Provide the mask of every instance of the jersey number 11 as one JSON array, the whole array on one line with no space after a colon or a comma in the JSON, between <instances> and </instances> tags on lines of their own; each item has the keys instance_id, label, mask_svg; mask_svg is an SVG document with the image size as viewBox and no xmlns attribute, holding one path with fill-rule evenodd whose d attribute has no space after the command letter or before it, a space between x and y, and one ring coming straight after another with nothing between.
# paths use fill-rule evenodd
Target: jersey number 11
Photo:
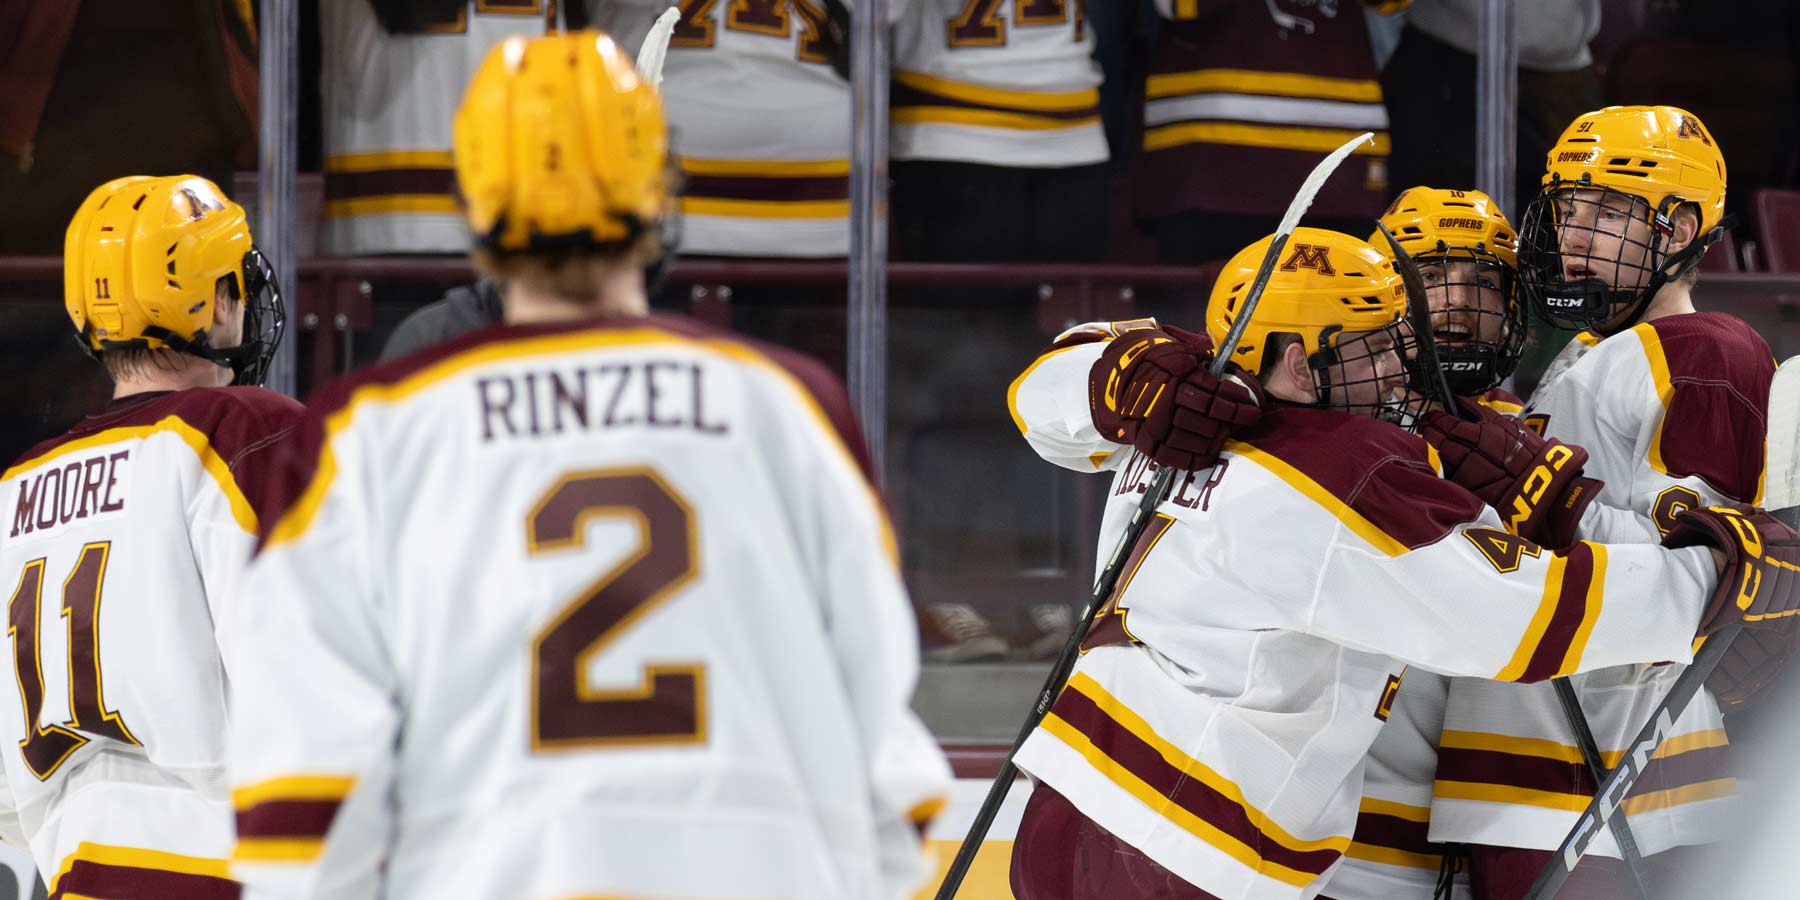
<instances>
[{"instance_id":1,"label":"jersey number 11","mask_svg":"<svg viewBox=\"0 0 1800 900\"><path fill-rule=\"evenodd\" d=\"M102 584L110 551L110 542L95 542L84 545L73 570L63 584L61 610L68 627L69 721L58 725L40 726L45 690L39 638L41 599L46 558L28 561L8 605L8 634L13 642L15 668L25 720L25 738L20 742L21 756L38 780L47 780L75 751L89 742L91 735L139 746L118 712L106 710L101 680L98 626Z\"/></svg>"}]
</instances>

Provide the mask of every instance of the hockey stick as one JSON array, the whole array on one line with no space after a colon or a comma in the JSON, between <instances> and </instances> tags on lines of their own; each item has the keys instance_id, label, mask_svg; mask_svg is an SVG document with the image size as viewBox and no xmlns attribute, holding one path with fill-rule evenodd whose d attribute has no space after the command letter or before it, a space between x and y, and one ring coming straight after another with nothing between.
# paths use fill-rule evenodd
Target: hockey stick
<instances>
[{"instance_id":1,"label":"hockey stick","mask_svg":"<svg viewBox=\"0 0 1800 900\"><path fill-rule=\"evenodd\" d=\"M1470 418L1456 401L1438 357L1423 280L1416 263L1386 226L1378 222L1377 227L1386 240L1408 293L1408 320L1413 331L1418 360L1415 370L1420 376L1420 388L1428 390L1446 411L1465 419ZM1596 786L1605 779L1608 770L1572 685L1565 676L1552 679L1553 687ZM1641 900L1650 900L1651 895L1643 877L1643 860L1627 821L1621 817L1610 820L1609 827L1620 849L1621 856Z\"/></svg>"},{"instance_id":2,"label":"hockey stick","mask_svg":"<svg viewBox=\"0 0 1800 900\"><path fill-rule=\"evenodd\" d=\"M1710 636L1652 713L1615 770L1599 785L1594 797L1525 895L1525 900L1551 900L1585 854L1600 826L1613 818L1641 776L1654 751L1673 728L1673 724L1728 651L1730 645L1745 626L1740 622L1728 625ZM1800 356L1781 365L1771 385L1767 423L1767 446L1764 501L1773 514L1792 527L1800 528Z\"/></svg>"},{"instance_id":3,"label":"hockey stick","mask_svg":"<svg viewBox=\"0 0 1800 900\"><path fill-rule=\"evenodd\" d=\"M935 896L936 900L953 900L1018 773L1016 754L1050 709L1070 675L1097 610L1111 597L1125 560L1172 487L1177 470L1160 466L1096 583L1070 637L1052 669L972 823ZM1284 214L1233 323L1215 353L1210 369L1215 378L1223 375L1291 233L1325 181L1357 146L1373 140L1372 133L1364 133L1328 154L1306 178Z\"/></svg>"},{"instance_id":4,"label":"hockey stick","mask_svg":"<svg viewBox=\"0 0 1800 900\"><path fill-rule=\"evenodd\" d=\"M639 50L635 62L639 75L654 87L659 88L662 81L662 72L673 31L680 19L680 9L672 6L661 13L648 32Z\"/></svg>"}]
</instances>

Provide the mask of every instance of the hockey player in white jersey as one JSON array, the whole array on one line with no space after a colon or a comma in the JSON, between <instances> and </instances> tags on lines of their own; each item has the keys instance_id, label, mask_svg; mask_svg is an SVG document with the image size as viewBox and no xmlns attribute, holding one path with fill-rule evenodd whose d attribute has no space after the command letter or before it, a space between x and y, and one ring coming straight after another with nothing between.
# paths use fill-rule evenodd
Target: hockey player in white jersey
<instances>
[{"instance_id":1,"label":"hockey player in white jersey","mask_svg":"<svg viewBox=\"0 0 1800 900\"><path fill-rule=\"evenodd\" d=\"M390 29L397 14L407 12L405 0L320 0L318 7L321 46L320 75L325 201L320 235L324 252L333 256L393 253L463 253L470 247L467 230L456 202L451 157L451 116L459 91L494 44L510 37L540 35L556 28L558 0L464 0L460 3L435 2L433 6L456 11L447 21ZM594 0L563 0L562 5L589 6ZM390 7L386 23L377 13L382 6Z\"/></svg>"},{"instance_id":2,"label":"hockey player in white jersey","mask_svg":"<svg viewBox=\"0 0 1800 900\"><path fill-rule=\"evenodd\" d=\"M682 250L685 255L840 258L848 253L849 229L851 97L849 83L829 65L831 47L824 0L736 0L726 3L687 0L670 42L661 89L670 126L677 139L682 175ZM596 23L615 32L650 22L671 5L667 0L613 0L598 6ZM904 10L909 0L889 0L890 21Z\"/></svg>"},{"instance_id":3,"label":"hockey player in white jersey","mask_svg":"<svg viewBox=\"0 0 1800 900\"><path fill-rule=\"evenodd\" d=\"M1379 220L1416 262L1425 285L1439 361L1451 391L1507 415L1518 413L1519 400L1498 386L1516 366L1525 333L1522 305L1516 294L1517 237L1507 218L1484 192L1414 187L1402 192ZM1459 850L1428 840L1429 816L1448 681L1436 673L1412 667L1404 675L1404 686L1392 699L1391 714L1370 748L1356 828L1344 859L1332 874L1323 896L1331 900L1420 900L1441 896L1468 898L1470 888ZM1386 246L1379 230L1370 236L1371 245Z\"/></svg>"},{"instance_id":4,"label":"hockey player in white jersey","mask_svg":"<svg viewBox=\"0 0 1800 900\"><path fill-rule=\"evenodd\" d=\"M232 865L251 897L455 897L904 898L928 872L919 832L948 789L948 765L909 705L917 672L917 643L888 525L841 388L819 363L679 319L648 315L642 275L673 207L660 101L609 37L588 32L502 43L477 71L457 115L456 161L480 269L507 282L504 322L329 386L310 410L287 501L247 578L258 603L242 617L242 652L262 662L234 687L233 776L239 838Z\"/></svg>"},{"instance_id":5,"label":"hockey player in white jersey","mask_svg":"<svg viewBox=\"0 0 1800 900\"><path fill-rule=\"evenodd\" d=\"M1725 163L1717 143L1697 117L1673 107L1613 107L1586 114L1573 121L1550 153L1542 192L1521 225L1520 286L1538 314L1555 326L1588 328L1559 355L1525 409L1523 422L1485 412L1477 423L1431 415L1421 431L1440 451L1447 474L1499 509L1510 531L1554 549L1579 538L1616 544L1658 542L1675 527L1683 510L1760 501L1768 389L1775 367L1768 346L1744 322L1723 314L1696 312L1691 294L1700 257L1724 233ZM1432 838L1470 844L1471 873L1479 897L1505 900L1521 896L1595 790L1565 714L1549 686L1456 680L1450 688L1431 819ZM1654 881L1683 864L1681 848L1715 841L1736 807L1721 706L1744 702L1773 677L1792 645L1791 629L1748 631L1731 656L1679 718L1624 811ZM1614 760L1681 672L1681 666L1631 666L1572 678L1604 760ZM1602 835L1570 888L1630 894L1609 881L1621 875L1613 837ZM1535 485L1529 473L1547 463L1554 474Z\"/></svg>"},{"instance_id":6,"label":"hockey player in white jersey","mask_svg":"<svg viewBox=\"0 0 1800 900\"><path fill-rule=\"evenodd\" d=\"M1269 413L1227 445L1216 466L1184 473L1135 548L1066 688L1017 758L1037 781L1014 847L1014 891L1020 898L1306 898L1315 897L1350 842L1362 786L1363 761L1406 663L1441 672L1526 681L1638 659L1688 660L1694 637L1731 621L1794 609L1800 580L1707 522L1734 521L1760 550L1792 565L1800 538L1764 513L1696 511L1671 547L1583 544L1553 552L1512 535L1479 499L1439 476L1429 446L1383 419L1410 421L1419 400L1405 385L1404 293L1389 259L1349 235L1298 228L1234 354L1273 397ZM1095 326L1073 330L1019 378L1011 398L1027 439L1045 458L1076 470L1117 470L1101 541L1116 541L1151 476L1145 459L1100 437L1088 399L1133 418L1205 386L1185 377L1199 366L1192 345L1160 329ZM1265 239L1229 262L1214 289L1206 325L1215 339L1227 331L1268 245ZM1751 572L1760 578L1746 614L1735 601L1738 578Z\"/></svg>"},{"instance_id":7,"label":"hockey player in white jersey","mask_svg":"<svg viewBox=\"0 0 1800 900\"><path fill-rule=\"evenodd\" d=\"M241 209L202 177L132 177L107 182L85 198L66 232L65 303L82 342L104 365L115 386L112 403L60 436L32 448L4 472L0 504L11 516L0 536L0 576L11 593L7 609L16 691L0 692L0 745L6 784L5 837L25 840L54 897L235 899L239 890L226 871L233 835L226 772L227 684L237 678L231 651L241 576L268 510L263 489L275 450L296 431L303 409L288 397L257 387L281 334L281 304Z\"/></svg>"}]
</instances>

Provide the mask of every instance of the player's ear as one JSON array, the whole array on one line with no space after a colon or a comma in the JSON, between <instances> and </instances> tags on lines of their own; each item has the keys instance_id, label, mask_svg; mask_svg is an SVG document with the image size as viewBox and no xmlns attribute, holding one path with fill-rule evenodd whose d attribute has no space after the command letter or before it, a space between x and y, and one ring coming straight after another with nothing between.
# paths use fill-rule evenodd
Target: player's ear
<instances>
[{"instance_id":1,"label":"player's ear","mask_svg":"<svg viewBox=\"0 0 1800 900\"><path fill-rule=\"evenodd\" d=\"M215 300L212 311L212 324L214 329L232 323L237 300L230 278L220 278L215 286Z\"/></svg>"},{"instance_id":2,"label":"player's ear","mask_svg":"<svg viewBox=\"0 0 1800 900\"><path fill-rule=\"evenodd\" d=\"M1293 340L1284 345L1280 358L1280 367L1285 378L1310 397L1315 389L1313 374L1307 358L1307 353L1301 341Z\"/></svg>"},{"instance_id":3,"label":"player's ear","mask_svg":"<svg viewBox=\"0 0 1800 900\"><path fill-rule=\"evenodd\" d=\"M1670 239L1669 252L1673 253L1691 244L1698 237L1699 225L1698 213L1692 204L1682 204L1676 209L1671 218L1673 233Z\"/></svg>"}]
</instances>

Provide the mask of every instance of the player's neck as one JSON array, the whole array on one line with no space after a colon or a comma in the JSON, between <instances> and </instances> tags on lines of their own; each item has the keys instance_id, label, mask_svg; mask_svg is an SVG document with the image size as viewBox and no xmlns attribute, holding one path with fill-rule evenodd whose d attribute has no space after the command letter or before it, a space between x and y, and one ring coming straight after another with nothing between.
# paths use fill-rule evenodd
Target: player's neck
<instances>
[{"instance_id":1,"label":"player's neck","mask_svg":"<svg viewBox=\"0 0 1800 900\"><path fill-rule=\"evenodd\" d=\"M634 266L621 265L597 271L595 282L596 290L591 298L579 298L537 289L520 281L509 282L503 299L505 321L510 324L576 321L605 316L646 316L649 310L642 271Z\"/></svg>"},{"instance_id":2,"label":"player's neck","mask_svg":"<svg viewBox=\"0 0 1800 900\"><path fill-rule=\"evenodd\" d=\"M168 351L130 375L116 380L112 397L117 399L143 393L184 390L194 388L226 386L233 380L232 370L211 361L187 354Z\"/></svg>"},{"instance_id":3,"label":"player's neck","mask_svg":"<svg viewBox=\"0 0 1800 900\"><path fill-rule=\"evenodd\" d=\"M1684 281L1678 279L1664 284L1654 297L1642 316L1640 321L1650 321L1669 316L1696 312L1692 299L1690 286Z\"/></svg>"}]
</instances>

